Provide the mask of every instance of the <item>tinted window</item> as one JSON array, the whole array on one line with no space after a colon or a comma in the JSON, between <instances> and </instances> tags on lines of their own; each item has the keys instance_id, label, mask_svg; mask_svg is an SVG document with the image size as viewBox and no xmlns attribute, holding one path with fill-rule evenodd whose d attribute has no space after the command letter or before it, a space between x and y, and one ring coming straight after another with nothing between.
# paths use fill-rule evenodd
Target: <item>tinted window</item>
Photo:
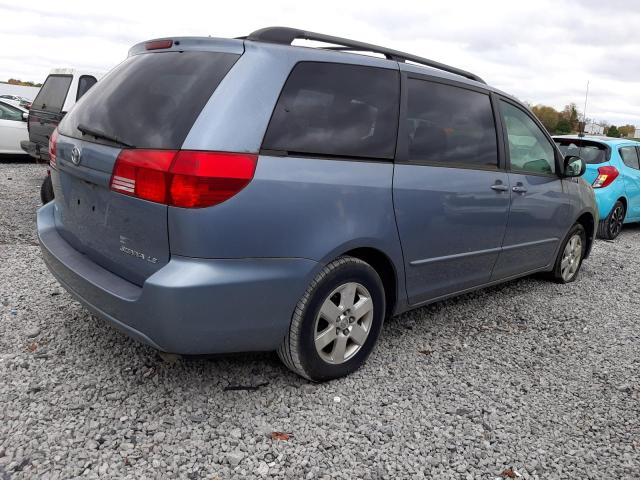
<instances>
[{"instance_id":1,"label":"tinted window","mask_svg":"<svg viewBox=\"0 0 640 480\"><path fill-rule=\"evenodd\" d=\"M407 127L409 138L409 160L473 166L498 166L498 157L495 124L489 95L447 85L427 81L408 79L408 94Z\"/></svg>"},{"instance_id":2,"label":"tinted window","mask_svg":"<svg viewBox=\"0 0 640 480\"><path fill-rule=\"evenodd\" d=\"M296 65L284 87L275 109L263 143L263 148L293 152L326 155L385 158L394 158L399 104L399 71L343 64L303 62Z\"/></svg>"},{"instance_id":3,"label":"tinted window","mask_svg":"<svg viewBox=\"0 0 640 480\"><path fill-rule=\"evenodd\" d=\"M86 75L80 77L78 84L78 87L76 100L79 100L97 81L95 77Z\"/></svg>"},{"instance_id":4,"label":"tinted window","mask_svg":"<svg viewBox=\"0 0 640 480\"><path fill-rule=\"evenodd\" d=\"M561 152L565 157L569 155L581 157L587 164L598 164L608 161L608 156L607 149L604 145L592 142L582 140L564 139L556 139L555 142Z\"/></svg>"},{"instance_id":5,"label":"tinted window","mask_svg":"<svg viewBox=\"0 0 640 480\"><path fill-rule=\"evenodd\" d=\"M619 151L623 161L626 166L636 169L640 169L639 160L637 151L635 147L622 147Z\"/></svg>"},{"instance_id":6,"label":"tinted window","mask_svg":"<svg viewBox=\"0 0 640 480\"><path fill-rule=\"evenodd\" d=\"M225 53L188 51L184 52L167 52L135 55L126 59L86 93L61 123L60 130L64 135L102 143L110 142L83 134L76 128L81 124L86 127L107 134L139 148L174 149L180 148L195 120L212 94L239 56L234 54Z\"/></svg>"},{"instance_id":7,"label":"tinted window","mask_svg":"<svg viewBox=\"0 0 640 480\"><path fill-rule=\"evenodd\" d=\"M554 147L531 117L522 110L502 100L500 104L506 127L508 140L511 168L515 170L536 173L555 173L555 152Z\"/></svg>"},{"instance_id":8,"label":"tinted window","mask_svg":"<svg viewBox=\"0 0 640 480\"><path fill-rule=\"evenodd\" d=\"M44 110L51 112L60 113L67 95L72 79L71 75L52 75L48 76L35 99L32 106L33 109Z\"/></svg>"},{"instance_id":9,"label":"tinted window","mask_svg":"<svg viewBox=\"0 0 640 480\"><path fill-rule=\"evenodd\" d=\"M22 121L23 119L22 115L22 111L11 106L7 104L0 102L0 119L5 120Z\"/></svg>"}]
</instances>

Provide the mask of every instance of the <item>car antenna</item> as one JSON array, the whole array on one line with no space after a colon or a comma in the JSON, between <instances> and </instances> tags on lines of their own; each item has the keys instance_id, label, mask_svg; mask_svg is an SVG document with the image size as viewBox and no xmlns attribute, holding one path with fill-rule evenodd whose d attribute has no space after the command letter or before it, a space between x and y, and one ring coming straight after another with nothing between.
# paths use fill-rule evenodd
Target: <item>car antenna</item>
<instances>
[{"instance_id":1,"label":"car antenna","mask_svg":"<svg viewBox=\"0 0 640 480\"><path fill-rule=\"evenodd\" d=\"M581 131L578 136L580 137L584 137L585 136L586 124L586 119L587 103L589 91L589 79L587 82L585 97L585 100L583 114L583 125Z\"/></svg>"}]
</instances>

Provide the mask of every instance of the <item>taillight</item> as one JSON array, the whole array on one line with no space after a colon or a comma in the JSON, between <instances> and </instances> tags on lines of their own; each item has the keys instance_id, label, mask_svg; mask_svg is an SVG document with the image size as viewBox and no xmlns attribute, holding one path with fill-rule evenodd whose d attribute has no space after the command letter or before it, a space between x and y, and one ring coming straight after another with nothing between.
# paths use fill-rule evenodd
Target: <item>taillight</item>
<instances>
[{"instance_id":1,"label":"taillight","mask_svg":"<svg viewBox=\"0 0 640 480\"><path fill-rule=\"evenodd\" d=\"M58 132L56 127L53 131L49 138L48 150L49 156L49 162L52 169L57 167L56 157Z\"/></svg>"},{"instance_id":2,"label":"taillight","mask_svg":"<svg viewBox=\"0 0 640 480\"><path fill-rule=\"evenodd\" d=\"M253 177L257 160L257 155L214 152L186 151L179 151L171 168L171 182L169 192L170 204L178 207L197 208L218 204L230 198L246 187Z\"/></svg>"},{"instance_id":3,"label":"taillight","mask_svg":"<svg viewBox=\"0 0 640 480\"><path fill-rule=\"evenodd\" d=\"M139 150L123 149L118 157L111 178L111 189L120 193L159 203L167 203L168 180L168 173L177 151L163 150Z\"/></svg>"},{"instance_id":4,"label":"taillight","mask_svg":"<svg viewBox=\"0 0 640 480\"><path fill-rule=\"evenodd\" d=\"M598 175L592 185L593 188L603 188L611 184L619 175L619 171L615 167L611 166L604 166L598 168Z\"/></svg>"},{"instance_id":5,"label":"taillight","mask_svg":"<svg viewBox=\"0 0 640 480\"><path fill-rule=\"evenodd\" d=\"M124 149L118 157L111 178L110 187L113 191L154 202L185 208L200 208L215 205L225 201L240 192L253 178L257 161L257 155L219 152L129 149Z\"/></svg>"}]
</instances>

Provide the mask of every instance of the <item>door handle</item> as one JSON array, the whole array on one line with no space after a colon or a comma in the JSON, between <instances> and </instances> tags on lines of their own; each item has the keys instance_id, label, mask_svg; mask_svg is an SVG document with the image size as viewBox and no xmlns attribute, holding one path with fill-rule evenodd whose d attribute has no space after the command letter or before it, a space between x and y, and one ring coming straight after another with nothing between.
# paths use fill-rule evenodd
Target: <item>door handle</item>
<instances>
[{"instance_id":1,"label":"door handle","mask_svg":"<svg viewBox=\"0 0 640 480\"><path fill-rule=\"evenodd\" d=\"M522 183L518 182L518 184L512 188L512 191L517 193L521 193L523 194L527 192L527 188L522 185Z\"/></svg>"},{"instance_id":2,"label":"door handle","mask_svg":"<svg viewBox=\"0 0 640 480\"><path fill-rule=\"evenodd\" d=\"M505 185L501 183L497 183L493 185L490 188L495 191L500 192L508 191L508 186Z\"/></svg>"}]
</instances>

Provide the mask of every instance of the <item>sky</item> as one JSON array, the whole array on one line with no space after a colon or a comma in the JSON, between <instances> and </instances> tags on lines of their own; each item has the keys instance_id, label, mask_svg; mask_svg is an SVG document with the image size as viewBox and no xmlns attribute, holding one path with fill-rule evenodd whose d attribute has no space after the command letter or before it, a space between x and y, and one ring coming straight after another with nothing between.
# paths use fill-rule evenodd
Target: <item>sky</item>
<instances>
[{"instance_id":1,"label":"sky","mask_svg":"<svg viewBox=\"0 0 640 480\"><path fill-rule=\"evenodd\" d=\"M71 67L106 72L125 58L129 47L138 42L157 37L186 36L237 37L266 26L289 26L378 44L412 53L474 72L490 84L533 105L546 104L559 109L573 101L583 110L587 80L590 86L586 117L619 125L629 123L640 127L640 0L579 0L491 1L464 0L380 1L353 2L326 0L313 2L297 1L228 1L182 0L175 2L138 0L98 2L67 0L18 2L14 0L0 0L0 80L11 78L42 82L52 67Z\"/></svg>"}]
</instances>

